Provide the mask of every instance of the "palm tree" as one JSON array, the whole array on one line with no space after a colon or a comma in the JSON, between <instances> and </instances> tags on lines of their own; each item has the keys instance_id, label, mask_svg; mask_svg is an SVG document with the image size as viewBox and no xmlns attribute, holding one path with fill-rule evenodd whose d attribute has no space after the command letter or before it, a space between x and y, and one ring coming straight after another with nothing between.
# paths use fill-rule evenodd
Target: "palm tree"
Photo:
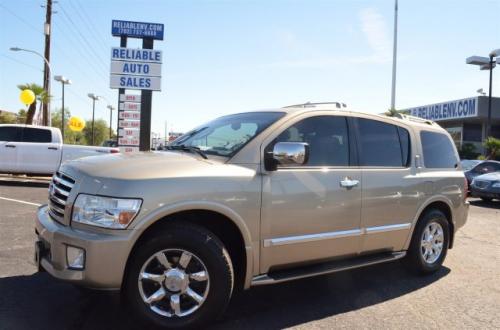
<instances>
[{"instance_id":1,"label":"palm tree","mask_svg":"<svg viewBox=\"0 0 500 330\"><path fill-rule=\"evenodd\" d=\"M487 158L488 159L494 159L499 156L500 156L500 139L495 138L490 136L485 140L483 144L485 148L489 151Z\"/></svg>"},{"instance_id":2,"label":"palm tree","mask_svg":"<svg viewBox=\"0 0 500 330\"><path fill-rule=\"evenodd\" d=\"M29 106L26 118L25 124L32 124L33 120L36 110L37 101L41 102L41 104L45 103L49 100L50 96L48 94L43 88L43 87L37 84L33 83L28 83L26 84L18 85L17 87L21 90L28 89L32 90L35 95L35 101Z\"/></svg>"}]
</instances>

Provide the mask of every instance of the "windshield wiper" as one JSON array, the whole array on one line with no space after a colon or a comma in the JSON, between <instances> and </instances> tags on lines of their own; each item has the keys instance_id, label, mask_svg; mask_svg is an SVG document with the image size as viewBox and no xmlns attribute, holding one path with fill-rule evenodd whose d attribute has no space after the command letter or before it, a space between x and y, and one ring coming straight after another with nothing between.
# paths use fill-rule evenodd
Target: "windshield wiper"
<instances>
[{"instance_id":1,"label":"windshield wiper","mask_svg":"<svg viewBox=\"0 0 500 330\"><path fill-rule=\"evenodd\" d=\"M199 154L202 158L207 159L209 159L208 158L204 152L198 147L193 146L189 146L182 144L180 145L171 145L166 147L167 150L177 150L188 151L193 152Z\"/></svg>"}]
</instances>

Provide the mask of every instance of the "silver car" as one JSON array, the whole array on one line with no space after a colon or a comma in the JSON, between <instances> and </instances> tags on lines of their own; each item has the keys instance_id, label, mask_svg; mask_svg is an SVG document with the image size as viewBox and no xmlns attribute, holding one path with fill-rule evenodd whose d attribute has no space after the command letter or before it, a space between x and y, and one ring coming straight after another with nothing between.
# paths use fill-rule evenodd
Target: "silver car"
<instances>
[{"instance_id":1,"label":"silver car","mask_svg":"<svg viewBox=\"0 0 500 330\"><path fill-rule=\"evenodd\" d=\"M177 139L166 152L125 154L85 158L64 164L53 177L49 193L49 204L39 208L36 223L36 259L41 269L60 279L90 288L121 290L129 307L141 318L165 328L199 327L222 314L235 290L270 284L403 259L408 267L419 273L432 273L439 269L454 241L455 232L464 225L468 214L467 185L453 141L445 130L433 122L403 115L396 118L349 111L340 103L300 105L277 109L228 115L200 126Z\"/></svg>"}]
</instances>

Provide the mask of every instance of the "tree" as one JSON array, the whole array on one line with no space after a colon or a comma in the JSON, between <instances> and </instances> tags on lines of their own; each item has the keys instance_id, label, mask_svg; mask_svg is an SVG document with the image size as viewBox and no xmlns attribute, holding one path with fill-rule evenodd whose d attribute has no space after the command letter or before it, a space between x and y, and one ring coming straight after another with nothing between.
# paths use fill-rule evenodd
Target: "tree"
<instances>
[{"instance_id":1,"label":"tree","mask_svg":"<svg viewBox=\"0 0 500 330\"><path fill-rule=\"evenodd\" d=\"M47 93L43 88L43 87L37 84L33 83L28 83L26 84L16 86L21 90L28 89L32 90L35 95L35 101L29 106L26 118L25 124L32 124L33 120L36 110L37 101L44 103L48 102L48 101L50 97Z\"/></svg>"},{"instance_id":2,"label":"tree","mask_svg":"<svg viewBox=\"0 0 500 330\"><path fill-rule=\"evenodd\" d=\"M483 144L484 146L489 152L487 156L487 159L495 159L496 157L500 157L500 139L496 138L490 136L490 137L487 138Z\"/></svg>"},{"instance_id":3,"label":"tree","mask_svg":"<svg viewBox=\"0 0 500 330\"><path fill-rule=\"evenodd\" d=\"M109 127L107 126L107 122L103 119L96 119L94 125L94 145L101 145L105 140L109 139ZM92 121L87 119L85 127L83 130L83 132L85 139L89 145L92 143Z\"/></svg>"},{"instance_id":4,"label":"tree","mask_svg":"<svg viewBox=\"0 0 500 330\"><path fill-rule=\"evenodd\" d=\"M18 112L17 119L17 123L21 124L26 122L27 114L26 110L22 109L21 108Z\"/></svg>"},{"instance_id":5,"label":"tree","mask_svg":"<svg viewBox=\"0 0 500 330\"><path fill-rule=\"evenodd\" d=\"M13 124L17 123L17 119L16 115L10 112L0 112L0 124Z\"/></svg>"},{"instance_id":6,"label":"tree","mask_svg":"<svg viewBox=\"0 0 500 330\"><path fill-rule=\"evenodd\" d=\"M83 145L87 144L87 140L86 140L83 132L75 132L70 130L67 125L71 116L69 109L65 107L65 118L64 143L69 144L79 144ZM51 123L52 127L56 127L60 129L61 127L61 123L62 113L61 109L56 109L51 116Z\"/></svg>"}]
</instances>

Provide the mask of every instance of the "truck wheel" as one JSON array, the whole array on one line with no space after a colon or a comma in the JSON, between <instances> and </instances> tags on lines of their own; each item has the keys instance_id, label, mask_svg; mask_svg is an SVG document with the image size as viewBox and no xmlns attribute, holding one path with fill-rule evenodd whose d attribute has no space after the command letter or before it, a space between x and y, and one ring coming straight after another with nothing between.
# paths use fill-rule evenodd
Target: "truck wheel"
<instances>
[{"instance_id":1,"label":"truck wheel","mask_svg":"<svg viewBox=\"0 0 500 330\"><path fill-rule=\"evenodd\" d=\"M447 219L443 212L439 210L430 210L424 214L417 224L405 260L405 264L413 271L419 274L428 274L436 272L441 266L446 256L449 244L449 227Z\"/></svg>"},{"instance_id":2,"label":"truck wheel","mask_svg":"<svg viewBox=\"0 0 500 330\"><path fill-rule=\"evenodd\" d=\"M124 286L124 292L127 304L140 318L157 326L168 328L193 328L202 327L223 313L230 299L233 290L234 274L229 254L221 242L214 234L199 226L188 224L174 224L162 229L152 237L147 239L133 254L129 263Z\"/></svg>"}]
</instances>

